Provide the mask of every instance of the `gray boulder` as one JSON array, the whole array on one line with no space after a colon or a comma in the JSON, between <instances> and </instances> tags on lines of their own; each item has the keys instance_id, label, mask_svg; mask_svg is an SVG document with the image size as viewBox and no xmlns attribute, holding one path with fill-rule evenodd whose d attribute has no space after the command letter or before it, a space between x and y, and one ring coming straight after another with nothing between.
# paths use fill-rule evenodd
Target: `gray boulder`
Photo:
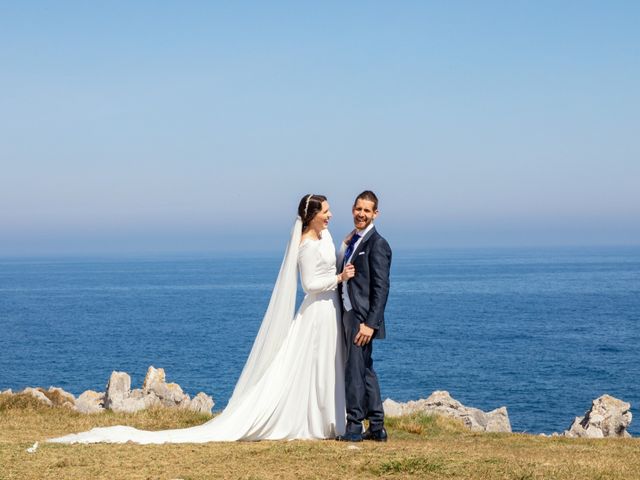
<instances>
[{"instance_id":1,"label":"gray boulder","mask_svg":"<svg viewBox=\"0 0 640 480\"><path fill-rule=\"evenodd\" d=\"M160 398L153 392L146 393L141 389L134 389L131 393L131 400L142 401L144 405L144 408L148 408L158 406L162 406L162 402Z\"/></svg>"},{"instance_id":2,"label":"gray boulder","mask_svg":"<svg viewBox=\"0 0 640 480\"><path fill-rule=\"evenodd\" d=\"M576 417L568 430L564 432L564 436L569 437L602 438L612 437L625 438L632 436L626 431L632 420L632 415L630 411L631 404L606 394L592 401L591 409L587 411L583 417Z\"/></svg>"},{"instance_id":3,"label":"gray boulder","mask_svg":"<svg viewBox=\"0 0 640 480\"><path fill-rule=\"evenodd\" d=\"M191 399L177 383L166 383L164 369L150 366L141 389L131 389L131 378L126 372L112 371L106 387L106 392L85 391L77 399L71 394L58 387L50 387L46 392L41 388L26 387L21 393L29 394L46 404L50 406L64 406L82 413L98 413L108 409L113 411L131 413L152 407L169 407L186 409L201 413L210 413L215 403L211 397L202 392ZM5 394L12 394L11 389L1 392Z\"/></svg>"},{"instance_id":4,"label":"gray boulder","mask_svg":"<svg viewBox=\"0 0 640 480\"><path fill-rule=\"evenodd\" d=\"M149 366L145 378L143 382L142 390L146 393L154 389L155 385L164 384L166 376L164 369L160 368L157 369L153 366Z\"/></svg>"},{"instance_id":5,"label":"gray boulder","mask_svg":"<svg viewBox=\"0 0 640 480\"><path fill-rule=\"evenodd\" d=\"M104 406L105 398L105 392L98 392L91 390L87 390L80 395L76 400L75 405L75 409L80 412L88 414L99 413L105 410Z\"/></svg>"},{"instance_id":6,"label":"gray boulder","mask_svg":"<svg viewBox=\"0 0 640 480\"><path fill-rule=\"evenodd\" d=\"M113 371L106 386L105 401L105 408L112 409L113 406L121 403L129 397L131 392L131 377L125 372Z\"/></svg>"},{"instance_id":7,"label":"gray boulder","mask_svg":"<svg viewBox=\"0 0 640 480\"><path fill-rule=\"evenodd\" d=\"M113 371L108 382L105 395L104 408L117 412L132 413L146 408L146 404L144 399L136 396L131 397L131 377L125 372L121 372Z\"/></svg>"},{"instance_id":8,"label":"gray boulder","mask_svg":"<svg viewBox=\"0 0 640 480\"><path fill-rule=\"evenodd\" d=\"M140 399L134 398L129 398L116 405L111 405L111 410L118 412L129 413L134 413L141 410L148 408L148 404L144 398Z\"/></svg>"},{"instance_id":9,"label":"gray boulder","mask_svg":"<svg viewBox=\"0 0 640 480\"><path fill-rule=\"evenodd\" d=\"M466 427L473 431L492 432L512 432L506 406L487 412L471 407L467 407L451 397L447 391L435 391L426 399L422 399L401 403L388 399L383 404L385 413L388 417L407 415L418 412L429 414L443 415L452 418L460 419Z\"/></svg>"},{"instance_id":10,"label":"gray boulder","mask_svg":"<svg viewBox=\"0 0 640 480\"><path fill-rule=\"evenodd\" d=\"M185 406L186 409L199 413L211 414L213 407L215 404L213 398L203 392L200 392L189 402Z\"/></svg>"},{"instance_id":11,"label":"gray boulder","mask_svg":"<svg viewBox=\"0 0 640 480\"><path fill-rule=\"evenodd\" d=\"M142 391L145 394L154 394L160 401L163 405L168 407L179 406L184 403L187 404L190 400L188 395L184 393L180 386L175 383L166 383L164 369L150 366L148 370L143 384Z\"/></svg>"},{"instance_id":12,"label":"gray boulder","mask_svg":"<svg viewBox=\"0 0 640 480\"><path fill-rule=\"evenodd\" d=\"M149 366L142 388L131 390L131 380L129 375L124 372L112 372L108 385L104 403L104 407L113 411L130 413L156 406L175 407L204 412L210 404L208 414L213 406L213 400L203 393L191 400L189 395L185 394L180 386L175 383L166 383L165 369Z\"/></svg>"}]
</instances>

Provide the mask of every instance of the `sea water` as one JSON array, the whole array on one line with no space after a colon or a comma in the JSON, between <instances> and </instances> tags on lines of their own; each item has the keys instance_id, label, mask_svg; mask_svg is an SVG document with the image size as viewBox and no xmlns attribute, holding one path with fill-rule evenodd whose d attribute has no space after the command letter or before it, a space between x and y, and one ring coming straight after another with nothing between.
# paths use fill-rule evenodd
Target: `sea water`
<instances>
[{"instance_id":1,"label":"sea water","mask_svg":"<svg viewBox=\"0 0 640 480\"><path fill-rule=\"evenodd\" d=\"M394 252L390 294L386 311L387 339L374 342L374 358L383 397L401 401L424 398L435 390L446 390L463 404L489 410L506 405L514 431L550 433L567 429L575 416L584 414L593 399L607 393L631 403L635 419L629 432L640 435L640 349L640 248L470 249ZM177 382L191 396L202 390L216 399L215 411L225 406L243 366L265 310L281 261L281 253L107 258L0 258L0 389L56 385L77 395L88 389L103 391L112 370L130 372L134 387L140 387L148 365L165 368L168 381Z\"/></svg>"}]
</instances>

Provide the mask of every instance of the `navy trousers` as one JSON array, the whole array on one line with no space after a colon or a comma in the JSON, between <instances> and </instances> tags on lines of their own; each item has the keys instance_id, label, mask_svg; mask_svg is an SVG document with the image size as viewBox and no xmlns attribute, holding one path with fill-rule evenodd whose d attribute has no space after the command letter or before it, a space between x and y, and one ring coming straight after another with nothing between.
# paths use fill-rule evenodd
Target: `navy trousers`
<instances>
[{"instance_id":1,"label":"navy trousers","mask_svg":"<svg viewBox=\"0 0 640 480\"><path fill-rule=\"evenodd\" d=\"M373 341L361 347L354 344L354 339L359 331L360 323L352 311L344 312L342 318L345 337L346 351L345 384L346 391L347 433L361 433L363 429L363 421L368 418L371 431L377 431L383 428L384 422L384 414L377 375L373 369L372 348Z\"/></svg>"}]
</instances>

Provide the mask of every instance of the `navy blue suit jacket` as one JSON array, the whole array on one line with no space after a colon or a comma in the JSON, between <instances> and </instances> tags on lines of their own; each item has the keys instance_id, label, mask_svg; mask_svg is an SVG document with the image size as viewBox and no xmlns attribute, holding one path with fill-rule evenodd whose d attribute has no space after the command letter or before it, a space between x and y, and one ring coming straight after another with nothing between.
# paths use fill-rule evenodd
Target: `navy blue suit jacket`
<instances>
[{"instance_id":1,"label":"navy blue suit jacket","mask_svg":"<svg viewBox=\"0 0 640 480\"><path fill-rule=\"evenodd\" d=\"M351 258L351 263L355 266L356 276L348 280L348 291L354 314L359 321L376 330L375 338L383 339L386 335L384 316L384 312L388 296L390 284L389 278L392 252L388 242L378 233L374 227L363 237ZM342 282L339 286L339 291L342 299ZM340 274L344 266L344 261L339 266Z\"/></svg>"}]
</instances>

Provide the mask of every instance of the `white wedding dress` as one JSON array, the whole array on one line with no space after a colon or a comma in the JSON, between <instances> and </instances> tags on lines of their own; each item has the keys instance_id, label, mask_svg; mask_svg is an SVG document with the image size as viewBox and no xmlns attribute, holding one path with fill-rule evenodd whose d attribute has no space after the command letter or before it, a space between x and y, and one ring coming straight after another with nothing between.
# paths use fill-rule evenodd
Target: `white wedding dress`
<instances>
[{"instance_id":1,"label":"white wedding dress","mask_svg":"<svg viewBox=\"0 0 640 480\"><path fill-rule=\"evenodd\" d=\"M95 443L100 442L123 443L130 441L142 444L181 443L201 443L215 441L303 439L326 439L345 433L345 407L343 343L341 334L337 288L335 247L328 230L323 231L321 240L306 240L300 245L301 222L298 217L292 231L291 238L267 311L249 357L227 407L220 415L199 426L174 430L146 431L126 426L103 427L48 440L57 443ZM294 315L297 280L297 269L306 295L298 311Z\"/></svg>"}]
</instances>

